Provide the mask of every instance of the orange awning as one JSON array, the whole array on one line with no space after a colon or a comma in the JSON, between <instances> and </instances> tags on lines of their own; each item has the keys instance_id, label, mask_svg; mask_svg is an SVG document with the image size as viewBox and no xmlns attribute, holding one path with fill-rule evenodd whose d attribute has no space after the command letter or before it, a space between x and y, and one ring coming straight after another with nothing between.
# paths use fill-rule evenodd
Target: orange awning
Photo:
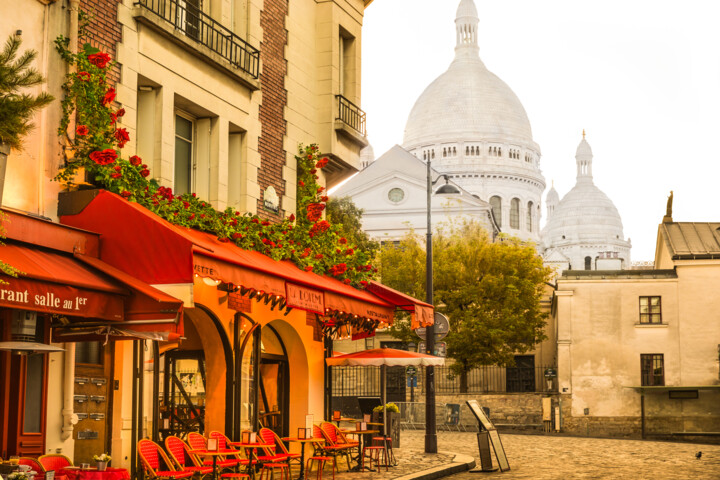
<instances>
[{"instance_id":1,"label":"orange awning","mask_svg":"<svg viewBox=\"0 0 720 480\"><path fill-rule=\"evenodd\" d=\"M367 288L368 291L392 304L397 308L410 312L412 316L411 325L412 329L428 326L434 324L434 307L427 303L418 300L401 292L374 281L371 281Z\"/></svg>"},{"instance_id":2,"label":"orange awning","mask_svg":"<svg viewBox=\"0 0 720 480\"><path fill-rule=\"evenodd\" d=\"M287 298L289 285L293 287L293 291L322 292L322 298L316 299L313 306L287 305L310 311L318 312L321 305L324 312L336 310L381 321L388 324L392 323L395 305L367 291L354 288L335 279L302 270L289 261L276 261L258 252L241 249L231 242L221 242L214 235L173 225L137 204L109 192L101 191L80 213L61 217L64 224L97 232L102 235L101 260L151 285L168 284L192 284L197 275Z\"/></svg>"}]
</instances>

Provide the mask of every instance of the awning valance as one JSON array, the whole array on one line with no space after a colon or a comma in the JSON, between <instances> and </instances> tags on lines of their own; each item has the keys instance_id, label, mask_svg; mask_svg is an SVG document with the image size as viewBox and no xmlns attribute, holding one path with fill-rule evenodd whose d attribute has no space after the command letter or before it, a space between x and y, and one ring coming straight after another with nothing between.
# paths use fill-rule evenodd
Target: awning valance
<instances>
[{"instance_id":1,"label":"awning valance","mask_svg":"<svg viewBox=\"0 0 720 480\"><path fill-rule=\"evenodd\" d=\"M412 314L411 328L414 329L421 327L426 327L434 323L434 307L427 303L418 300L410 296L379 283L372 281L367 288L368 291L392 304L397 308L404 310Z\"/></svg>"},{"instance_id":2,"label":"awning valance","mask_svg":"<svg viewBox=\"0 0 720 480\"><path fill-rule=\"evenodd\" d=\"M283 297L288 297L288 284L309 290L315 290L324 293L321 303L327 313L338 311L373 319L388 324L392 323L395 305L367 291L354 288L335 279L303 271L289 261L276 261L258 252L244 250L229 242L221 242L214 235L173 225L137 204L128 201L114 194L103 191L98 194L79 214L62 216L61 221L65 224L97 232L102 235L102 260L152 285L169 284L192 284L195 275L205 277ZM294 305L294 307L318 313L317 307Z\"/></svg>"}]
</instances>

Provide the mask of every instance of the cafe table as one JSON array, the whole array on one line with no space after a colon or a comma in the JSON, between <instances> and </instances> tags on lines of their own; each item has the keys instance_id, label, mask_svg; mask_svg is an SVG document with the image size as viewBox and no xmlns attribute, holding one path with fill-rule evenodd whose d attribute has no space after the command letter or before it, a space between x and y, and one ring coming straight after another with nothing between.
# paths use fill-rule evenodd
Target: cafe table
<instances>
[{"instance_id":1,"label":"cafe table","mask_svg":"<svg viewBox=\"0 0 720 480\"><path fill-rule=\"evenodd\" d=\"M246 456L249 461L247 467L247 472L250 473L253 467L252 462L253 458L256 458L256 450L259 448L274 448L276 444L272 443L260 443L256 442L252 443L248 442L228 442L228 445L235 447L242 448L246 450ZM247 452L250 451L250 454Z\"/></svg>"},{"instance_id":2,"label":"cafe table","mask_svg":"<svg viewBox=\"0 0 720 480\"><path fill-rule=\"evenodd\" d=\"M228 452L225 450L216 450L212 451L208 450L188 450L188 453L195 455L203 456L207 457L208 455L212 457L213 476L213 480L217 480L218 477L217 460L218 457L228 455Z\"/></svg>"},{"instance_id":3,"label":"cafe table","mask_svg":"<svg viewBox=\"0 0 720 480\"><path fill-rule=\"evenodd\" d=\"M101 471L94 467L88 468L83 468L70 466L57 469L55 473L56 478L62 476L66 476L68 480L130 480L130 475L127 469L107 467L105 470Z\"/></svg>"},{"instance_id":4,"label":"cafe table","mask_svg":"<svg viewBox=\"0 0 720 480\"><path fill-rule=\"evenodd\" d=\"M342 417L340 418L333 418L332 421L334 421L339 428L341 422L355 423L359 421L359 420L351 418Z\"/></svg>"},{"instance_id":5,"label":"cafe table","mask_svg":"<svg viewBox=\"0 0 720 480\"><path fill-rule=\"evenodd\" d=\"M301 466L299 475L298 480L304 480L305 460L305 445L308 443L323 443L326 441L322 438L307 438L301 439L297 437L286 437L281 439L286 442L293 442L300 443L301 447Z\"/></svg>"},{"instance_id":6,"label":"cafe table","mask_svg":"<svg viewBox=\"0 0 720 480\"><path fill-rule=\"evenodd\" d=\"M363 467L362 457L365 441L365 437L369 435L381 433L379 430L369 430L371 429L363 430L351 430L341 429L342 434L346 434L357 435L359 442L358 456L356 457L357 465L350 471L360 472L364 469L370 471L376 471L370 467Z\"/></svg>"}]
</instances>

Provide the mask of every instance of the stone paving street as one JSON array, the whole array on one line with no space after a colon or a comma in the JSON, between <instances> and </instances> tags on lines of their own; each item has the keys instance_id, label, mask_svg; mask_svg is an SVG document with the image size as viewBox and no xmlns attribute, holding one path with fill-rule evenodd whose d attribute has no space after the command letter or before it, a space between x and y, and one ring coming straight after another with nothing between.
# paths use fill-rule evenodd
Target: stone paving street
<instances>
[{"instance_id":1,"label":"stone paving street","mask_svg":"<svg viewBox=\"0 0 720 480\"><path fill-rule=\"evenodd\" d=\"M633 479L720 479L720 445L708 445L649 441L532 435L500 434L511 468L510 472L480 473L461 473L450 476L448 480L467 480L491 477L498 477L504 480L523 479ZM400 464L389 472L341 473L337 480L351 480L390 479L418 472L452 462L454 452L475 457L479 467L476 437L474 433L438 432L439 454L434 456L424 454L424 432L403 430L402 435L402 448L396 451ZM701 459L696 459L695 455L699 451L703 452ZM493 465L497 465L493 456Z\"/></svg>"}]
</instances>

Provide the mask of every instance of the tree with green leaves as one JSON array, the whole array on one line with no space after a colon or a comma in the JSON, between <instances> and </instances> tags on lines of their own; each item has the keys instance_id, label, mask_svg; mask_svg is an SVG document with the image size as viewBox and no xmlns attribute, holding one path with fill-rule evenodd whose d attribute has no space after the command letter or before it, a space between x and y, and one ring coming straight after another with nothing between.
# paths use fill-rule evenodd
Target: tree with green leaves
<instances>
[{"instance_id":1,"label":"tree with green leaves","mask_svg":"<svg viewBox=\"0 0 720 480\"><path fill-rule=\"evenodd\" d=\"M378 251L380 246L378 242L372 239L362 228L362 216L364 211L356 206L350 196L340 198L330 198L327 203L326 212L326 218L334 225L341 225L339 233L348 240L349 244L357 245L357 248L368 253L374 257Z\"/></svg>"},{"instance_id":2,"label":"tree with green leaves","mask_svg":"<svg viewBox=\"0 0 720 480\"><path fill-rule=\"evenodd\" d=\"M18 149L22 148L22 139L33 127L32 118L36 111L48 105L54 98L48 93L43 91L37 95L21 92L22 89L33 87L43 83L45 79L32 65L37 55L35 50L27 50L18 56L21 40L19 36L13 35L8 38L3 49L0 53L0 144L4 144L12 148Z\"/></svg>"},{"instance_id":3,"label":"tree with green leaves","mask_svg":"<svg viewBox=\"0 0 720 480\"><path fill-rule=\"evenodd\" d=\"M544 266L534 246L508 236L501 236L494 243L478 222L466 222L442 226L433 237L434 300L438 311L446 314L450 321L450 332L446 338L448 356L456 361L450 367L460 378L461 392L467 392L467 374L471 369L484 365L514 366L514 355L532 350L544 338L547 313L542 311L540 302L544 285L550 278L551 270ZM380 251L382 283L419 298L425 298L425 255L424 242L418 235L410 234L396 246L386 246ZM404 341L413 341L413 336L406 321L390 330L394 335Z\"/></svg>"}]
</instances>

